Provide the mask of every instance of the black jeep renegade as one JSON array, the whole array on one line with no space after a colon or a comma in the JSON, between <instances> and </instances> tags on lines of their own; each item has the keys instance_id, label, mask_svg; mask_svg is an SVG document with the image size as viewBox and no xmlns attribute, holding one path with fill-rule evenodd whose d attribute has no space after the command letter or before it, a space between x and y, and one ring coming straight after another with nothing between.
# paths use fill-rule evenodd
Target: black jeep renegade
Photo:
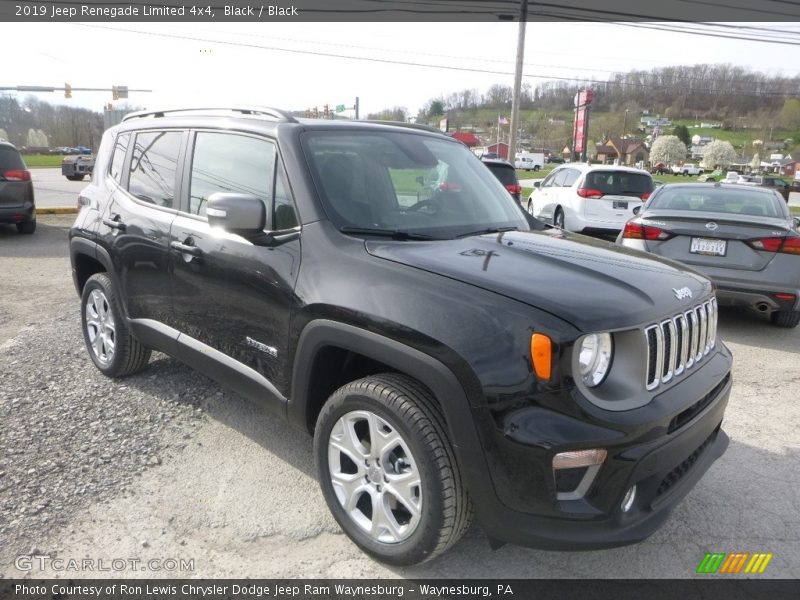
<instances>
[{"instance_id":1,"label":"black jeep renegade","mask_svg":"<svg viewBox=\"0 0 800 600\"><path fill-rule=\"evenodd\" d=\"M548 227L525 214L483 164L459 142L420 128L358 122L300 120L274 109L244 108L136 113L104 134L92 182L83 192L70 243L74 282L81 297L83 336L95 367L115 378L145 369L152 349L167 353L253 400L263 403L292 425L312 433L320 485L340 527L365 551L388 564L406 565L429 559L456 543L474 517L493 543L510 542L551 549L602 548L640 541L655 530L727 447L728 438L720 428L731 387L731 354L717 338L717 306L711 281L679 264Z\"/></svg>"}]
</instances>

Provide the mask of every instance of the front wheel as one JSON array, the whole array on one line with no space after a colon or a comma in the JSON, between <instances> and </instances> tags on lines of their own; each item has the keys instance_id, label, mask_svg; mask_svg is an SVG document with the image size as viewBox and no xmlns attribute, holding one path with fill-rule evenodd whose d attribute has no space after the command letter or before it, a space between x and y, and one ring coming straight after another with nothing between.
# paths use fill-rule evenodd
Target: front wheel
<instances>
[{"instance_id":1,"label":"front wheel","mask_svg":"<svg viewBox=\"0 0 800 600\"><path fill-rule=\"evenodd\" d=\"M151 350L145 347L132 336L122 318L122 314L113 287L112 281L106 273L99 273L90 277L84 287L82 294L82 326L85 344L92 360L97 368L104 374L110 377L120 377L132 374L143 369L149 361Z\"/></svg>"},{"instance_id":2,"label":"front wheel","mask_svg":"<svg viewBox=\"0 0 800 600\"><path fill-rule=\"evenodd\" d=\"M553 225L563 230L565 226L565 219L563 210L560 207L555 210Z\"/></svg>"},{"instance_id":3,"label":"front wheel","mask_svg":"<svg viewBox=\"0 0 800 600\"><path fill-rule=\"evenodd\" d=\"M441 411L431 393L416 381L404 375L386 373L354 381L337 390L325 404L317 421L314 442L314 453L322 492L334 517L347 535L365 552L380 561L397 566L408 566L428 560L443 552L455 543L469 527L472 517L472 506L466 492Z\"/></svg>"},{"instance_id":4,"label":"front wheel","mask_svg":"<svg viewBox=\"0 0 800 600\"><path fill-rule=\"evenodd\" d=\"M83 181L85 175L81 174L82 175L78 175L66 176L66 178L70 181Z\"/></svg>"},{"instance_id":5,"label":"front wheel","mask_svg":"<svg viewBox=\"0 0 800 600\"><path fill-rule=\"evenodd\" d=\"M774 325L784 328L796 328L800 322L800 312L791 311L791 310L789 311L778 311L774 312L770 315L771 321Z\"/></svg>"}]
</instances>

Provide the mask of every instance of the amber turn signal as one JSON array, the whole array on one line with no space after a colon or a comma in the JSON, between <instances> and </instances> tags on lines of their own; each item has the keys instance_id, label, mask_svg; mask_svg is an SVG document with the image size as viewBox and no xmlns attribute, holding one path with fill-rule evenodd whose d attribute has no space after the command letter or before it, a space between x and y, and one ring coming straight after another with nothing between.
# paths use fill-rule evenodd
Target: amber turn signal
<instances>
[{"instance_id":1,"label":"amber turn signal","mask_svg":"<svg viewBox=\"0 0 800 600\"><path fill-rule=\"evenodd\" d=\"M552 372L552 343L550 338L544 334L534 333L531 339L531 358L534 370L538 378L544 380L550 380Z\"/></svg>"}]
</instances>

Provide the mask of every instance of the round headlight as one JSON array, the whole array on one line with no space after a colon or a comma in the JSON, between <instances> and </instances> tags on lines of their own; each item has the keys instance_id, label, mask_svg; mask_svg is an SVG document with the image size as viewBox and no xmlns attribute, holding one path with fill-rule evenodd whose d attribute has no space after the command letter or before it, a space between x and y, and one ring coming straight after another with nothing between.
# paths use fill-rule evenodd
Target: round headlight
<instances>
[{"instance_id":1,"label":"round headlight","mask_svg":"<svg viewBox=\"0 0 800 600\"><path fill-rule=\"evenodd\" d=\"M584 383L589 387L595 387L603 382L609 370L613 355L613 342L610 333L588 334L578 341L577 346L579 354L578 361L580 375Z\"/></svg>"}]
</instances>

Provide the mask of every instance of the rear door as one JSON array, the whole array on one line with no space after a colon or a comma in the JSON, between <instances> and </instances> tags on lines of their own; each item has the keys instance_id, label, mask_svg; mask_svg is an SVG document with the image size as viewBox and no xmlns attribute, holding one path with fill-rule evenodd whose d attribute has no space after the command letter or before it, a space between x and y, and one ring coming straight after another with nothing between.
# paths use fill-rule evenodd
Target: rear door
<instances>
[{"instance_id":1,"label":"rear door","mask_svg":"<svg viewBox=\"0 0 800 600\"><path fill-rule=\"evenodd\" d=\"M621 229L625 222L636 214L634 210L641 207L645 200L655 188L650 174L608 169L610 170L593 170L588 172L581 187L586 191L584 207L586 219L605 227Z\"/></svg>"},{"instance_id":2,"label":"rear door","mask_svg":"<svg viewBox=\"0 0 800 600\"><path fill-rule=\"evenodd\" d=\"M178 166L181 161L188 132L180 130L152 130L120 134L112 157L108 182L111 190L109 202L97 231L98 242L108 250L116 269L115 278L121 288L121 297L125 299L128 316L132 319L149 319L172 325L173 319L167 259L167 251L171 225L177 213Z\"/></svg>"}]
</instances>

